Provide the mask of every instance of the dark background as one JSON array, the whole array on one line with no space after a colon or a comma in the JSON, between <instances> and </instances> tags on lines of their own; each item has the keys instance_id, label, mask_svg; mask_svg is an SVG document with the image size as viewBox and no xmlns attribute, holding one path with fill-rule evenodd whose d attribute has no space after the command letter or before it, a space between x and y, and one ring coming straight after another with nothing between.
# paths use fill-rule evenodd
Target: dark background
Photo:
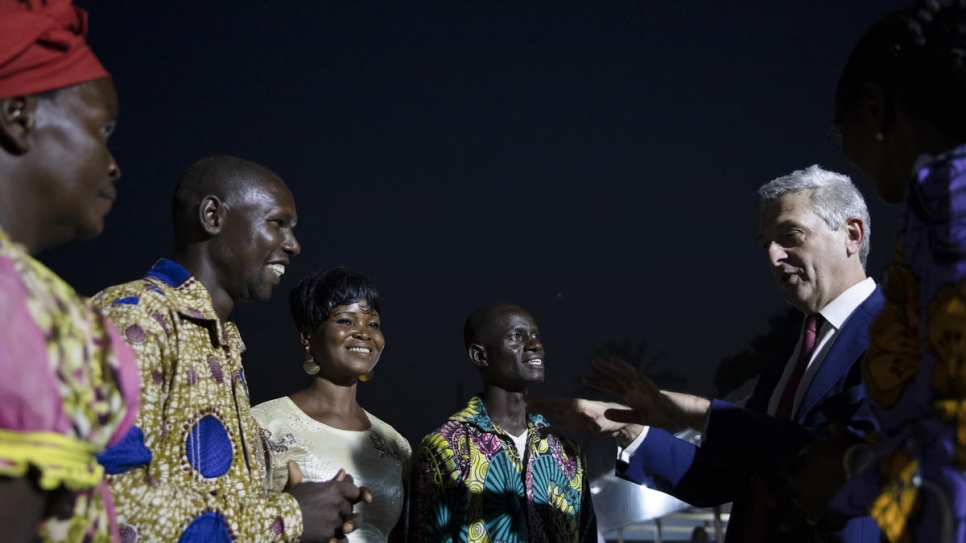
<instances>
[{"instance_id":1,"label":"dark background","mask_svg":"<svg viewBox=\"0 0 966 543\"><path fill-rule=\"evenodd\" d=\"M360 386L361 404L416 443L481 388L461 344L462 321L475 307L501 299L521 304L536 316L547 351L547 380L534 394L577 392L589 355L609 342L634 344L654 372L673 377L684 390L713 395L713 373L721 360L740 351L786 307L766 271L764 253L756 242L759 184L814 163L859 176L823 136L831 118L836 78L853 44L873 21L901 2L890 0L531 2L335 2L318 0L138 1L80 0L91 13L89 41L118 83L122 118L111 144L124 172L104 236L51 251L42 259L85 295L139 277L158 258L172 253L169 198L182 171L201 156L228 153L263 163L284 177L297 199L302 255L294 259L272 303L240 305L233 314L246 341L245 363L254 404L293 391L307 382L301 368L303 353L288 315L286 294L301 276L319 267L346 265L366 271L380 286L387 346L373 381ZM857 178L870 203L874 234L869 270L877 279L889 258L896 216Z\"/></svg>"}]
</instances>

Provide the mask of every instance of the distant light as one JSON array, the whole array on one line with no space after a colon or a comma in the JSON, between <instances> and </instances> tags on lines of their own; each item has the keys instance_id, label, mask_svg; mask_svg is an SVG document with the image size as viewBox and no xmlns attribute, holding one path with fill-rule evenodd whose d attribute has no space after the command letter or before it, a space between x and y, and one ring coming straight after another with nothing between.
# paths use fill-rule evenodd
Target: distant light
<instances>
[{"instance_id":1,"label":"distant light","mask_svg":"<svg viewBox=\"0 0 966 543\"><path fill-rule=\"evenodd\" d=\"M600 493L602 489L600 485L591 485L590 490L593 496L599 493Z\"/></svg>"},{"instance_id":2,"label":"distant light","mask_svg":"<svg viewBox=\"0 0 966 543\"><path fill-rule=\"evenodd\" d=\"M556 295L557 298L559 299L563 298L563 294L562 292L558 292Z\"/></svg>"}]
</instances>

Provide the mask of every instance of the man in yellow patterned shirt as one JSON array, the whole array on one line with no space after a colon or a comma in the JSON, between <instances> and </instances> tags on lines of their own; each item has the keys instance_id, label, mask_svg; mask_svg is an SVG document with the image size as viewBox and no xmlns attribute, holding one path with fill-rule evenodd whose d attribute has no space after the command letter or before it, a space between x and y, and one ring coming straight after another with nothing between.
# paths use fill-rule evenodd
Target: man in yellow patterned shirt
<instances>
[{"instance_id":1,"label":"man in yellow patterned shirt","mask_svg":"<svg viewBox=\"0 0 966 543\"><path fill-rule=\"evenodd\" d=\"M188 169L175 192L173 211L175 242L175 258L159 260L143 279L103 290L93 301L110 315L137 354L141 369L143 407L135 426L122 443L100 456L116 499L121 536L124 541L192 542L197 541L325 541L342 537L360 522L351 512L353 503L368 496L368 492L355 486L350 478L291 485L286 494L267 493L263 487L263 457L257 424L251 415L248 390L241 361L244 346L235 325L227 319L236 301L267 301L292 257L301 251L293 232L297 218L292 194L278 176L266 168L238 158L221 156L203 159Z\"/></svg>"}]
</instances>

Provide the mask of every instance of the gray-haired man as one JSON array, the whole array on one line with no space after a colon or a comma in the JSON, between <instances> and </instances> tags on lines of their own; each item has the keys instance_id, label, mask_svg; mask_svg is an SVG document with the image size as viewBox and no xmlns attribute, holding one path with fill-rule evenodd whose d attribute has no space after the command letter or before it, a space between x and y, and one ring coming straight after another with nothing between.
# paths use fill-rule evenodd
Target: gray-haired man
<instances>
[{"instance_id":1,"label":"gray-haired man","mask_svg":"<svg viewBox=\"0 0 966 543\"><path fill-rule=\"evenodd\" d=\"M594 363L600 374L589 383L620 396L631 409L587 400L531 399L532 409L545 413L557 413L563 427L586 428L589 422L601 432L613 434L622 448L617 470L623 478L648 484L695 505L706 507L734 501L727 541L814 541L813 529L804 526L790 533L779 533L780 514L768 513L769 486L782 480L782 464L810 440L827 435L830 423L860 436L876 426L864 399L859 361L868 344L867 326L885 303L881 291L864 271L869 244L869 218L865 202L848 177L813 166L769 182L760 188L761 210L759 241L768 256L769 267L785 299L805 315L798 342L762 370L756 387L745 407L685 394L662 391L636 369L616 359ZM843 531L831 534L830 541L872 543L879 540L876 524L869 516L852 520ZM676 438L672 433L689 427L705 433L701 447Z\"/></svg>"}]
</instances>

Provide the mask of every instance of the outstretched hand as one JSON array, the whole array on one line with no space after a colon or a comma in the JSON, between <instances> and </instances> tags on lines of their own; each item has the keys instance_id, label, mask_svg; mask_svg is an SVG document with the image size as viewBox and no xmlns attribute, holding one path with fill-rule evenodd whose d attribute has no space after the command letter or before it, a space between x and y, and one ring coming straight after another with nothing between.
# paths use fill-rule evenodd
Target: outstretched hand
<instances>
[{"instance_id":1,"label":"outstretched hand","mask_svg":"<svg viewBox=\"0 0 966 543\"><path fill-rule=\"evenodd\" d=\"M287 465L289 478L284 490L297 499L302 513L303 527L301 541L325 543L348 541L345 536L358 528L363 520L361 514L353 511L353 506L362 501L372 503L372 494L367 488L356 486L351 476L341 469L332 480L320 483L302 482L302 474L296 462L290 460Z\"/></svg>"},{"instance_id":2,"label":"outstretched hand","mask_svg":"<svg viewBox=\"0 0 966 543\"><path fill-rule=\"evenodd\" d=\"M703 430L707 413L710 408L710 400L693 395L662 391L651 380L638 370L617 357L612 357L607 360L593 359L592 364L598 375L584 378L583 382L589 386L619 397L626 403L629 408L608 410L605 415L608 419L620 423L652 426L675 432L688 428Z\"/></svg>"},{"instance_id":3,"label":"outstretched hand","mask_svg":"<svg viewBox=\"0 0 966 543\"><path fill-rule=\"evenodd\" d=\"M622 415L618 412L637 413L624 405L616 403L564 397L538 397L526 396L527 411L541 414L550 422L551 426L541 430L541 433L584 434L603 434L615 437L621 446L625 447L632 442L643 429L642 425L632 422L617 422ZM628 414L627 418L634 418Z\"/></svg>"}]
</instances>

